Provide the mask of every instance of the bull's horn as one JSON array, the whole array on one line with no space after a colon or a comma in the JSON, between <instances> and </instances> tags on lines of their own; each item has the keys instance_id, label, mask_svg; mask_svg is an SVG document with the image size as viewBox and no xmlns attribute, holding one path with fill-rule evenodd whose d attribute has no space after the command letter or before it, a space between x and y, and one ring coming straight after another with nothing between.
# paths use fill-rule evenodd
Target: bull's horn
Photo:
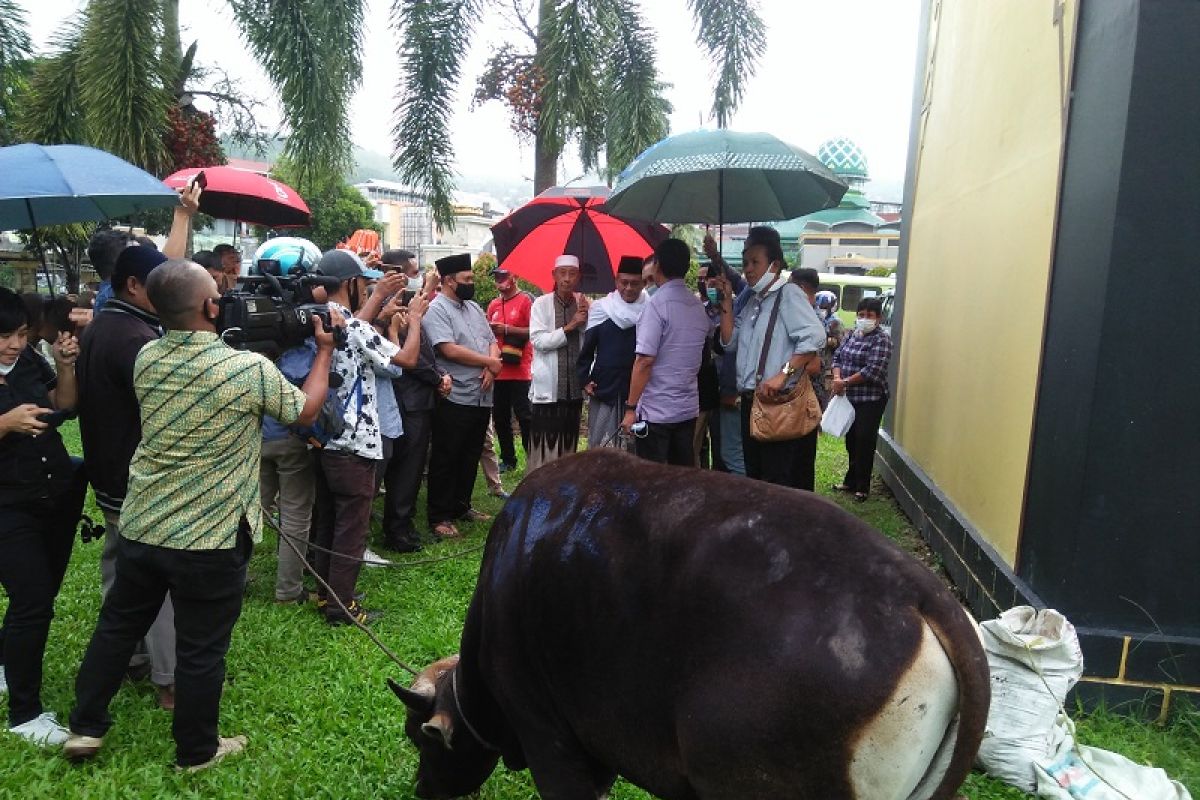
<instances>
[{"instance_id":1,"label":"bull's horn","mask_svg":"<svg viewBox=\"0 0 1200 800\"><path fill-rule=\"evenodd\" d=\"M387 684L393 692L408 708L421 715L427 715L432 713L434 705L435 693L430 683L428 692L423 691L424 687L414 686L414 690L404 687L388 677Z\"/></svg>"},{"instance_id":2,"label":"bull's horn","mask_svg":"<svg viewBox=\"0 0 1200 800\"><path fill-rule=\"evenodd\" d=\"M430 721L425 723L421 727L422 733L430 738L439 739L443 745L447 750L451 749L451 741L453 729L453 725L449 716L443 712L434 715Z\"/></svg>"}]
</instances>

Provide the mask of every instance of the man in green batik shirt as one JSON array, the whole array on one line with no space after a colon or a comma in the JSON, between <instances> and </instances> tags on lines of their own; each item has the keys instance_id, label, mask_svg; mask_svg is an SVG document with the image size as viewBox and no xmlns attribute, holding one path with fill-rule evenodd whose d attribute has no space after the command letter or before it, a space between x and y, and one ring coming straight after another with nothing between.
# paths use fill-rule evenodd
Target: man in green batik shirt
<instances>
[{"instance_id":1,"label":"man in green batik shirt","mask_svg":"<svg viewBox=\"0 0 1200 800\"><path fill-rule=\"evenodd\" d=\"M285 424L314 422L326 396L334 335L315 322L318 353L302 390L296 388L262 355L230 349L215 333L220 291L207 270L189 261L172 261L155 268L145 288L167 331L164 337L142 348L134 366L134 389L139 402L142 438L131 463L129 486L121 514L116 575L76 679L76 700L64 753L70 760L94 756L112 723L107 710L137 641L143 637L168 591L174 604L177 639L176 698L173 727L178 768L201 769L245 748L246 737L219 738L218 723L226 654L241 607L246 569L253 544L261 538L258 473L262 416L266 413ZM344 320L332 314L335 327Z\"/></svg>"}]
</instances>

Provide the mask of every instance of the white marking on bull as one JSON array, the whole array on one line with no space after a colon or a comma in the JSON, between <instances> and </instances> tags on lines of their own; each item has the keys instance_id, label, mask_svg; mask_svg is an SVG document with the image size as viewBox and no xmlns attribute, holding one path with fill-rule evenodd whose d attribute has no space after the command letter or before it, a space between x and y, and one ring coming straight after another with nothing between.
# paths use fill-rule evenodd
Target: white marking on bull
<instances>
[{"instance_id":1,"label":"white marking on bull","mask_svg":"<svg viewBox=\"0 0 1200 800\"><path fill-rule=\"evenodd\" d=\"M938 785L947 768L956 733L957 681L949 659L928 625L923 624L921 642L911 666L899 679L893 692L876 718L865 725L857 742L853 745L849 773L856 797L867 797L882 800L926 800Z\"/></svg>"}]
</instances>

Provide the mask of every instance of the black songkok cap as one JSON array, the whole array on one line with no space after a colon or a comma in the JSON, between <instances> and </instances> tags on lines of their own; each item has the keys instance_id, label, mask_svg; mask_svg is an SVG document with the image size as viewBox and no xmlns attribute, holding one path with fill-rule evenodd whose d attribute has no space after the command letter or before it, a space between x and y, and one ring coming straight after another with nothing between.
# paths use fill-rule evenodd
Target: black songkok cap
<instances>
[{"instance_id":1,"label":"black songkok cap","mask_svg":"<svg viewBox=\"0 0 1200 800\"><path fill-rule=\"evenodd\" d=\"M631 256L627 255L621 257L617 271L618 274L632 274L641 277L644 263L644 258L639 256Z\"/></svg>"},{"instance_id":2,"label":"black songkok cap","mask_svg":"<svg viewBox=\"0 0 1200 800\"><path fill-rule=\"evenodd\" d=\"M472 267L471 259L469 254L465 253L445 257L434 261L439 274L443 277L465 271L470 271Z\"/></svg>"}]
</instances>

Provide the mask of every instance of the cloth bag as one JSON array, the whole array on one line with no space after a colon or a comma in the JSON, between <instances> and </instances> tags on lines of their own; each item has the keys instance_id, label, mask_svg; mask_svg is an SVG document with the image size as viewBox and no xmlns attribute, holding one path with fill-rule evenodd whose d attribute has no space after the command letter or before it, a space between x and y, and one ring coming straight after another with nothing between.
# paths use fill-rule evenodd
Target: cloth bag
<instances>
[{"instance_id":1,"label":"cloth bag","mask_svg":"<svg viewBox=\"0 0 1200 800\"><path fill-rule=\"evenodd\" d=\"M1002 613L999 618L981 623L982 638L991 676L992 697L984 738L977 756L977 764L990 775L1031 794L1036 789L1035 762L1050 756L1058 750L1065 732L1054 725L1068 692L1082 674L1083 658L1075 628L1062 614L1052 609L1038 611L1029 606L1017 606Z\"/></svg>"},{"instance_id":2,"label":"cloth bag","mask_svg":"<svg viewBox=\"0 0 1200 800\"><path fill-rule=\"evenodd\" d=\"M855 410L852 404L846 396L842 394L833 396L829 402L822 416L821 427L824 432L834 437L841 438L847 434L853 424L855 417Z\"/></svg>"},{"instance_id":3,"label":"cloth bag","mask_svg":"<svg viewBox=\"0 0 1200 800\"><path fill-rule=\"evenodd\" d=\"M1076 743L1074 723L1064 715L1059 715L1055 723L1059 743L1053 755L1035 762L1037 796L1058 800L1191 800L1191 795L1183 785L1170 779L1162 769L1140 765L1121 755Z\"/></svg>"},{"instance_id":4,"label":"cloth bag","mask_svg":"<svg viewBox=\"0 0 1200 800\"><path fill-rule=\"evenodd\" d=\"M821 409L811 382L803 372L790 392L782 393L775 399L766 399L756 391L750 414L750 433L754 440L768 442L798 439L811 433L821 421ZM781 293L777 293L762 348L756 376L756 387L761 383L771 339L781 303Z\"/></svg>"}]
</instances>

